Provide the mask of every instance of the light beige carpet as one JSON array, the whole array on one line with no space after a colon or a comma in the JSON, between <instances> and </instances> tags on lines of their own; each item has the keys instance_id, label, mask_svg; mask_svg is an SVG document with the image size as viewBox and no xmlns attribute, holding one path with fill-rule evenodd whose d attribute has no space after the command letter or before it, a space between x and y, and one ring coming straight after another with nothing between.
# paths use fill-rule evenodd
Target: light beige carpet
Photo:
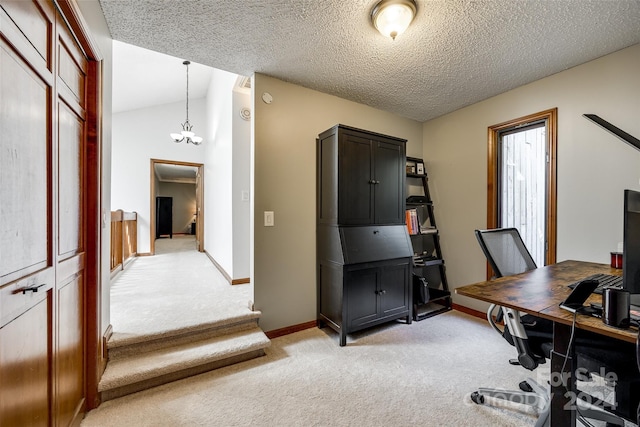
<instances>
[{"instance_id":1,"label":"light beige carpet","mask_svg":"<svg viewBox=\"0 0 640 427\"><path fill-rule=\"evenodd\" d=\"M449 312L411 325L395 323L354 335L346 347L338 347L336 335L328 330L314 328L272 340L267 356L107 402L87 415L82 427L137 426L522 426L534 425L535 418L531 412L512 405L500 408L475 405L468 396L477 386L516 388L519 381L529 376L543 383L549 374L545 366L532 373L507 363L514 354L514 348L510 346L483 321L457 312Z\"/></svg>"},{"instance_id":2,"label":"light beige carpet","mask_svg":"<svg viewBox=\"0 0 640 427\"><path fill-rule=\"evenodd\" d=\"M156 244L156 255L140 257L111 283L110 296L110 312L113 329L112 342L118 344L146 339L150 336L160 336L167 335L176 330L198 329L210 324L228 321L235 321L243 317L255 317L256 313L250 311L248 307L250 297L250 284L230 285L224 278L204 253L197 252L195 248L195 236L179 236L168 239L157 239Z\"/></svg>"}]
</instances>

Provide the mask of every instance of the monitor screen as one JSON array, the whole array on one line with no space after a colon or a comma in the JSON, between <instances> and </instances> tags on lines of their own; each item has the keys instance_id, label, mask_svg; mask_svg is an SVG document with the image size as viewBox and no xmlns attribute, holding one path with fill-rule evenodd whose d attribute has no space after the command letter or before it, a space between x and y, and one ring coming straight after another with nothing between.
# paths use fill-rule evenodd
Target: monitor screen
<instances>
[{"instance_id":1,"label":"monitor screen","mask_svg":"<svg viewBox=\"0 0 640 427\"><path fill-rule=\"evenodd\" d=\"M628 290L631 294L631 304L640 306L640 192L631 190L625 190L624 197L624 226L623 237L624 241L623 254L623 280L624 288Z\"/></svg>"}]
</instances>

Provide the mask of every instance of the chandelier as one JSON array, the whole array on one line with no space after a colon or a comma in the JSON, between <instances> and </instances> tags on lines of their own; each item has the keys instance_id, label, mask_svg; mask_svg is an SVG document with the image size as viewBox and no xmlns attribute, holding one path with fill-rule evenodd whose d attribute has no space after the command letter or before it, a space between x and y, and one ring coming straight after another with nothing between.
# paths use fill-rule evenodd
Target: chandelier
<instances>
[{"instance_id":1,"label":"chandelier","mask_svg":"<svg viewBox=\"0 0 640 427\"><path fill-rule=\"evenodd\" d=\"M186 121L181 125L183 130L179 133L171 133L170 135L173 140L177 143L184 141L187 143L191 143L195 145L199 145L203 142L203 138L195 135L196 134L192 131L193 125L189 121L189 69L190 61L184 61L183 63L186 67Z\"/></svg>"}]
</instances>

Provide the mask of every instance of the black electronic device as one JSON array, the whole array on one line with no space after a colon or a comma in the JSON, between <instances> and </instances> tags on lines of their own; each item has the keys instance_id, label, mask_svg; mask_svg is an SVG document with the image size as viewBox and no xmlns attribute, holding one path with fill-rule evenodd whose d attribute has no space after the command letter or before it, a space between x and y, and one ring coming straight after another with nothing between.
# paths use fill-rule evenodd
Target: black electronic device
<instances>
[{"instance_id":1,"label":"black electronic device","mask_svg":"<svg viewBox=\"0 0 640 427\"><path fill-rule=\"evenodd\" d=\"M596 288L599 282L596 280L583 280L574 287L571 293L560 305L560 307L573 313L583 313L589 308L583 305L587 299Z\"/></svg>"},{"instance_id":2,"label":"black electronic device","mask_svg":"<svg viewBox=\"0 0 640 427\"><path fill-rule=\"evenodd\" d=\"M428 201L429 201L427 197L423 195L412 195L407 198L406 201L409 204L421 204L428 203Z\"/></svg>"},{"instance_id":3,"label":"black electronic device","mask_svg":"<svg viewBox=\"0 0 640 427\"><path fill-rule=\"evenodd\" d=\"M628 189L624 191L624 223L623 246L623 288L630 292L630 305L640 306L640 192Z\"/></svg>"},{"instance_id":4,"label":"black electronic device","mask_svg":"<svg viewBox=\"0 0 640 427\"><path fill-rule=\"evenodd\" d=\"M622 328L628 328L630 323L630 295L628 291L623 289L607 288L603 292L602 304L603 308L602 320L606 325Z\"/></svg>"}]
</instances>

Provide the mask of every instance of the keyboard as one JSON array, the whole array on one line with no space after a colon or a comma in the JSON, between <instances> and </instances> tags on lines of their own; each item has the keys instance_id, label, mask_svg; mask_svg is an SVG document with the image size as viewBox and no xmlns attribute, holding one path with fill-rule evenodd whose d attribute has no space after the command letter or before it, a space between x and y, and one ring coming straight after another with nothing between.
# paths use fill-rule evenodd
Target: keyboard
<instances>
[{"instance_id":1,"label":"keyboard","mask_svg":"<svg viewBox=\"0 0 640 427\"><path fill-rule=\"evenodd\" d=\"M622 288L623 277L619 276L604 274L595 274L590 276L589 276L582 279L567 286L569 286L572 290L579 283L585 280L597 280L599 283L593 293L598 294L602 294L604 288L609 287Z\"/></svg>"}]
</instances>

